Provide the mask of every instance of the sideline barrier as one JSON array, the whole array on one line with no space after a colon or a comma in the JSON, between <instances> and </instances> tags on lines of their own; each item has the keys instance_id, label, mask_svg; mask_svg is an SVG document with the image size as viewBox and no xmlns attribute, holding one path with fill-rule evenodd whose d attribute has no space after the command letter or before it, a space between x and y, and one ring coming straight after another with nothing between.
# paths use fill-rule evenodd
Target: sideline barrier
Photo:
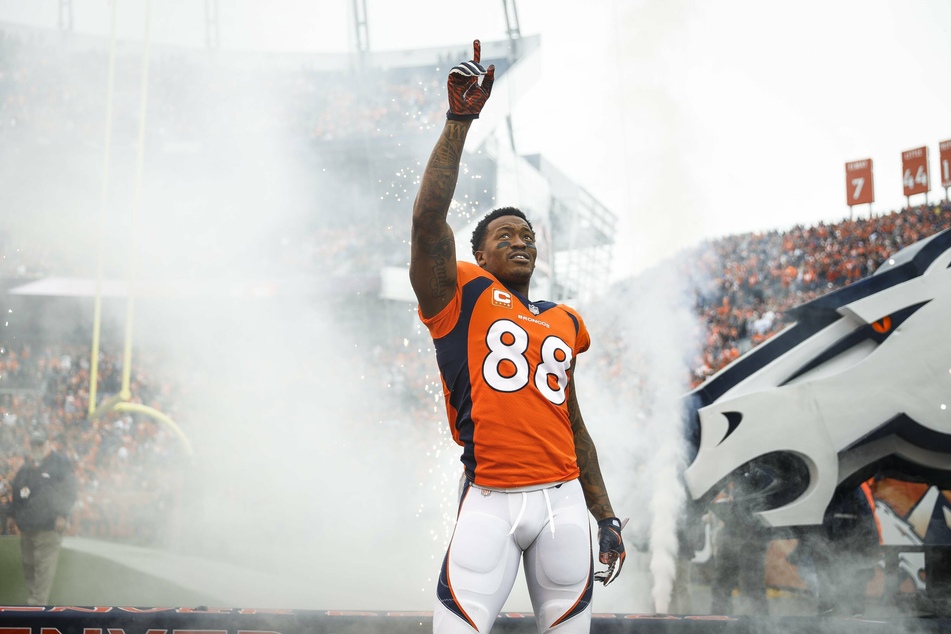
<instances>
[{"instance_id":1,"label":"sideline barrier","mask_svg":"<svg viewBox=\"0 0 951 634\"><path fill-rule=\"evenodd\" d=\"M391 634L428 633L432 632L432 613L426 612L308 610L232 608L174 608L49 606L41 607L17 606L0 606L0 634L338 634L387 633ZM719 633L736 634L768 632L857 634L894 632L923 633L951 631L951 618L908 618L876 619L820 617L736 617L701 615L595 614L591 630L592 634L634 633L695 634ZM536 633L533 614L507 613L498 617L492 633Z\"/></svg>"}]
</instances>

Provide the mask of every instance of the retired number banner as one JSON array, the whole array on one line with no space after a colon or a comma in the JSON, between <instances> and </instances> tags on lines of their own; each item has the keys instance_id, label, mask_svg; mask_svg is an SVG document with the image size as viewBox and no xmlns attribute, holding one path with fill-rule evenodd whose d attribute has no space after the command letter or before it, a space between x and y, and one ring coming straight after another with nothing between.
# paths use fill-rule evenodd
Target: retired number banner
<instances>
[{"instance_id":1,"label":"retired number banner","mask_svg":"<svg viewBox=\"0 0 951 634\"><path fill-rule=\"evenodd\" d=\"M927 145L922 147L904 151L902 157L903 191L905 196L909 196L929 192L928 153Z\"/></svg>"},{"instance_id":2,"label":"retired number banner","mask_svg":"<svg viewBox=\"0 0 951 634\"><path fill-rule=\"evenodd\" d=\"M951 140L947 140L939 143L939 168L942 188L951 188Z\"/></svg>"},{"instance_id":3,"label":"retired number banner","mask_svg":"<svg viewBox=\"0 0 951 634\"><path fill-rule=\"evenodd\" d=\"M872 167L872 158L845 163L846 173L846 181L847 203L850 206L862 204L871 204L874 200L873 176Z\"/></svg>"}]
</instances>

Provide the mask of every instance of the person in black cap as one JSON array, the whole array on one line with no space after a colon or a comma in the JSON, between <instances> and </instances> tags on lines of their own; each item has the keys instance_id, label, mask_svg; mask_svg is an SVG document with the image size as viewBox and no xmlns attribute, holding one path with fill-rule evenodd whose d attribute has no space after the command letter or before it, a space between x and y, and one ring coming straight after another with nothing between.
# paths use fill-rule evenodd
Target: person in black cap
<instances>
[{"instance_id":1,"label":"person in black cap","mask_svg":"<svg viewBox=\"0 0 951 634\"><path fill-rule=\"evenodd\" d=\"M72 465L67 457L53 450L47 436L43 431L37 430L30 434L30 451L13 480L11 511L8 521L10 532L19 532L23 572L28 591L27 605L47 605L57 565L63 535L67 527L68 519L77 497L77 482Z\"/></svg>"}]
</instances>

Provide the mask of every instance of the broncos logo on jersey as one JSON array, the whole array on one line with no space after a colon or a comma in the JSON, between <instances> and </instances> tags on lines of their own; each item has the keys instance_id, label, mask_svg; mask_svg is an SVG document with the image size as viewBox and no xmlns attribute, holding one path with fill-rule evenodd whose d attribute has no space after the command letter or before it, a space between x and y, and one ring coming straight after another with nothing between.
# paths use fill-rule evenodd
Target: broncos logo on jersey
<instances>
[{"instance_id":1,"label":"broncos logo on jersey","mask_svg":"<svg viewBox=\"0 0 951 634\"><path fill-rule=\"evenodd\" d=\"M946 230L903 249L869 277L803 305L791 312L795 322L767 341L737 359L691 392L686 399L688 424L696 453L684 477L694 500L704 499L715 493L727 479L758 472L757 504L751 506L765 523L775 527L819 524L837 486L856 486L876 472L888 472L907 479L924 479L942 488L951 485L951 230Z\"/></svg>"}]
</instances>

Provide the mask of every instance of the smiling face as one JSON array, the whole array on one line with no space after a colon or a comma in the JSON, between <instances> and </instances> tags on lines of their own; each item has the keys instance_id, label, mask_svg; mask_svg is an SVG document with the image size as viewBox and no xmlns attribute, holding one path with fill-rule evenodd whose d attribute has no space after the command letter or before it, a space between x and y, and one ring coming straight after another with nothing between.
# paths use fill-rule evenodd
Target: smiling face
<instances>
[{"instance_id":1,"label":"smiling face","mask_svg":"<svg viewBox=\"0 0 951 634\"><path fill-rule=\"evenodd\" d=\"M489 223L482 249L475 252L476 262L484 269L515 290L527 295L531 276L534 270L537 253L534 233L526 221L516 216L500 216Z\"/></svg>"}]
</instances>

